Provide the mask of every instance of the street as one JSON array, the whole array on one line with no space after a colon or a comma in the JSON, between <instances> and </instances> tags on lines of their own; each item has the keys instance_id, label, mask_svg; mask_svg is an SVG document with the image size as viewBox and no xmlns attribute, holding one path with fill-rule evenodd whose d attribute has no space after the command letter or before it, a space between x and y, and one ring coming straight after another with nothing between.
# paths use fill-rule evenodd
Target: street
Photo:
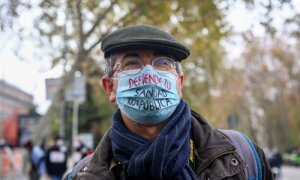
<instances>
[{"instance_id":1,"label":"street","mask_svg":"<svg viewBox=\"0 0 300 180\"><path fill-rule=\"evenodd\" d=\"M300 167L290 166L283 166L282 170L283 176L282 180L299 180L300 178Z\"/></svg>"}]
</instances>

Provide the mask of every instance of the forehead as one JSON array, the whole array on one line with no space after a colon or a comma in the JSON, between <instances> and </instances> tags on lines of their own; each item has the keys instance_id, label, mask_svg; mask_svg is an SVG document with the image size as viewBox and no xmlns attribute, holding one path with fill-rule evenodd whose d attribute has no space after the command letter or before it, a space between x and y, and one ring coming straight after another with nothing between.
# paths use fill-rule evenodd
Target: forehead
<instances>
[{"instance_id":1,"label":"forehead","mask_svg":"<svg viewBox=\"0 0 300 180\"><path fill-rule=\"evenodd\" d=\"M126 50L120 51L115 54L116 55L116 59L119 60L128 55L135 55L141 57L150 57L163 56L174 57L169 53L165 52L156 50L146 49L132 49L130 50Z\"/></svg>"}]
</instances>

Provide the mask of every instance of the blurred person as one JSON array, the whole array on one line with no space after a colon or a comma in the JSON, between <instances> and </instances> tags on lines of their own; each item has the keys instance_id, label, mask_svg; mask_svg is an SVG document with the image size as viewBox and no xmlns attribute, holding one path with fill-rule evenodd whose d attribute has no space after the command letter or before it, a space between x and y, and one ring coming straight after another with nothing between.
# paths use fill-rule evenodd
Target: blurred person
<instances>
[{"instance_id":1,"label":"blurred person","mask_svg":"<svg viewBox=\"0 0 300 180\"><path fill-rule=\"evenodd\" d=\"M34 145L32 141L30 140L24 144L24 146L27 150L28 151L29 159L31 166L29 172L29 176L30 180L38 180L43 176L44 176L46 172L45 159L45 153L41 147L37 145Z\"/></svg>"},{"instance_id":2,"label":"blurred person","mask_svg":"<svg viewBox=\"0 0 300 180\"><path fill-rule=\"evenodd\" d=\"M263 148L264 153L267 160L269 160L271 157L271 151L268 147L264 147L266 148Z\"/></svg>"},{"instance_id":3,"label":"blurred person","mask_svg":"<svg viewBox=\"0 0 300 180\"><path fill-rule=\"evenodd\" d=\"M250 165L245 162L237 151L235 145L219 131L212 128L202 116L191 110L188 104L182 97L182 89L184 78L180 62L189 56L191 50L176 40L174 36L156 27L147 25L136 25L121 28L104 37L101 43L101 48L107 63L106 72L102 79L102 85L110 101L117 104L118 108L112 116L112 125L98 145L93 155L80 161L64 178L69 179L198 179L247 179L246 170ZM262 149L253 144L257 152L259 160L251 163L259 162L261 179L267 180L272 179L271 171Z\"/></svg>"},{"instance_id":4,"label":"blurred person","mask_svg":"<svg viewBox=\"0 0 300 180\"><path fill-rule=\"evenodd\" d=\"M45 162L47 171L47 175L53 180L61 180L63 175L67 169L67 149L62 138L58 137L55 137L52 144L48 149L46 152L45 158Z\"/></svg>"},{"instance_id":5,"label":"blurred person","mask_svg":"<svg viewBox=\"0 0 300 180\"><path fill-rule=\"evenodd\" d=\"M281 168L283 164L283 160L282 156L280 152L277 148L273 148L271 152L271 155L269 159L269 163L272 170L273 175L275 179L280 179L282 174L281 172L282 170Z\"/></svg>"},{"instance_id":6,"label":"blurred person","mask_svg":"<svg viewBox=\"0 0 300 180\"><path fill-rule=\"evenodd\" d=\"M19 171L17 168L14 156L14 153L10 146L8 145L4 139L0 139L0 160L1 164L0 169L0 176L3 177L9 176L12 171L20 172Z\"/></svg>"},{"instance_id":7,"label":"blurred person","mask_svg":"<svg viewBox=\"0 0 300 180\"><path fill-rule=\"evenodd\" d=\"M82 140L78 139L75 143L74 145L75 151L73 155L72 154L73 163L75 164L77 163L82 159L88 155L90 155L92 152L92 150L86 146L84 142Z\"/></svg>"}]
</instances>

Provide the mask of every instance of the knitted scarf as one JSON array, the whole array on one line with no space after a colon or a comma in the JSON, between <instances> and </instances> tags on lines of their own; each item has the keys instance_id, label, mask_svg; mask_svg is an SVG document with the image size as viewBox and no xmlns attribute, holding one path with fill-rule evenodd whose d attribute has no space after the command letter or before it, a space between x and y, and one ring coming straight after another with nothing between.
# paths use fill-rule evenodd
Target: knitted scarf
<instances>
[{"instance_id":1,"label":"knitted scarf","mask_svg":"<svg viewBox=\"0 0 300 180\"><path fill-rule=\"evenodd\" d=\"M127 167L127 173L130 179L178 179L182 180L193 179L198 179L188 163L190 152L189 137L190 139L191 112L185 101L181 100L180 104L179 104L168 122L155 139L151 140L146 139L128 130L122 121L120 110L114 113L112 128L111 128L109 136L112 142L112 148L114 157L121 162Z\"/></svg>"}]
</instances>

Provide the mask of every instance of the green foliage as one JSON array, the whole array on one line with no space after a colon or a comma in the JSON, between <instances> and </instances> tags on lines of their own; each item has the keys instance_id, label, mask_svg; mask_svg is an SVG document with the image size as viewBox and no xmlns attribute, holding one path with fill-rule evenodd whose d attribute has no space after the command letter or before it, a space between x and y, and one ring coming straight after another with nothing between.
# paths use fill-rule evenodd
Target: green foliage
<instances>
[{"instance_id":1,"label":"green foliage","mask_svg":"<svg viewBox=\"0 0 300 180\"><path fill-rule=\"evenodd\" d=\"M245 97L240 99L240 103L248 106L248 116L247 120L251 122L249 127L255 127L256 134L255 132L256 139L261 139L259 143L269 147L270 148L276 147L282 150L286 150L299 145L299 136L300 128L299 119L296 114L299 114L300 96L299 92L300 82L300 72L295 69L299 69L299 65L297 62L299 58L299 53L297 53L297 46L294 44L289 44L285 42L280 38L267 38L261 39L257 38L253 38L251 43L247 44L247 49L242 58L247 68L244 69L243 79L243 86L245 86L244 93ZM242 111L238 111L239 115L243 113Z\"/></svg>"}]
</instances>

